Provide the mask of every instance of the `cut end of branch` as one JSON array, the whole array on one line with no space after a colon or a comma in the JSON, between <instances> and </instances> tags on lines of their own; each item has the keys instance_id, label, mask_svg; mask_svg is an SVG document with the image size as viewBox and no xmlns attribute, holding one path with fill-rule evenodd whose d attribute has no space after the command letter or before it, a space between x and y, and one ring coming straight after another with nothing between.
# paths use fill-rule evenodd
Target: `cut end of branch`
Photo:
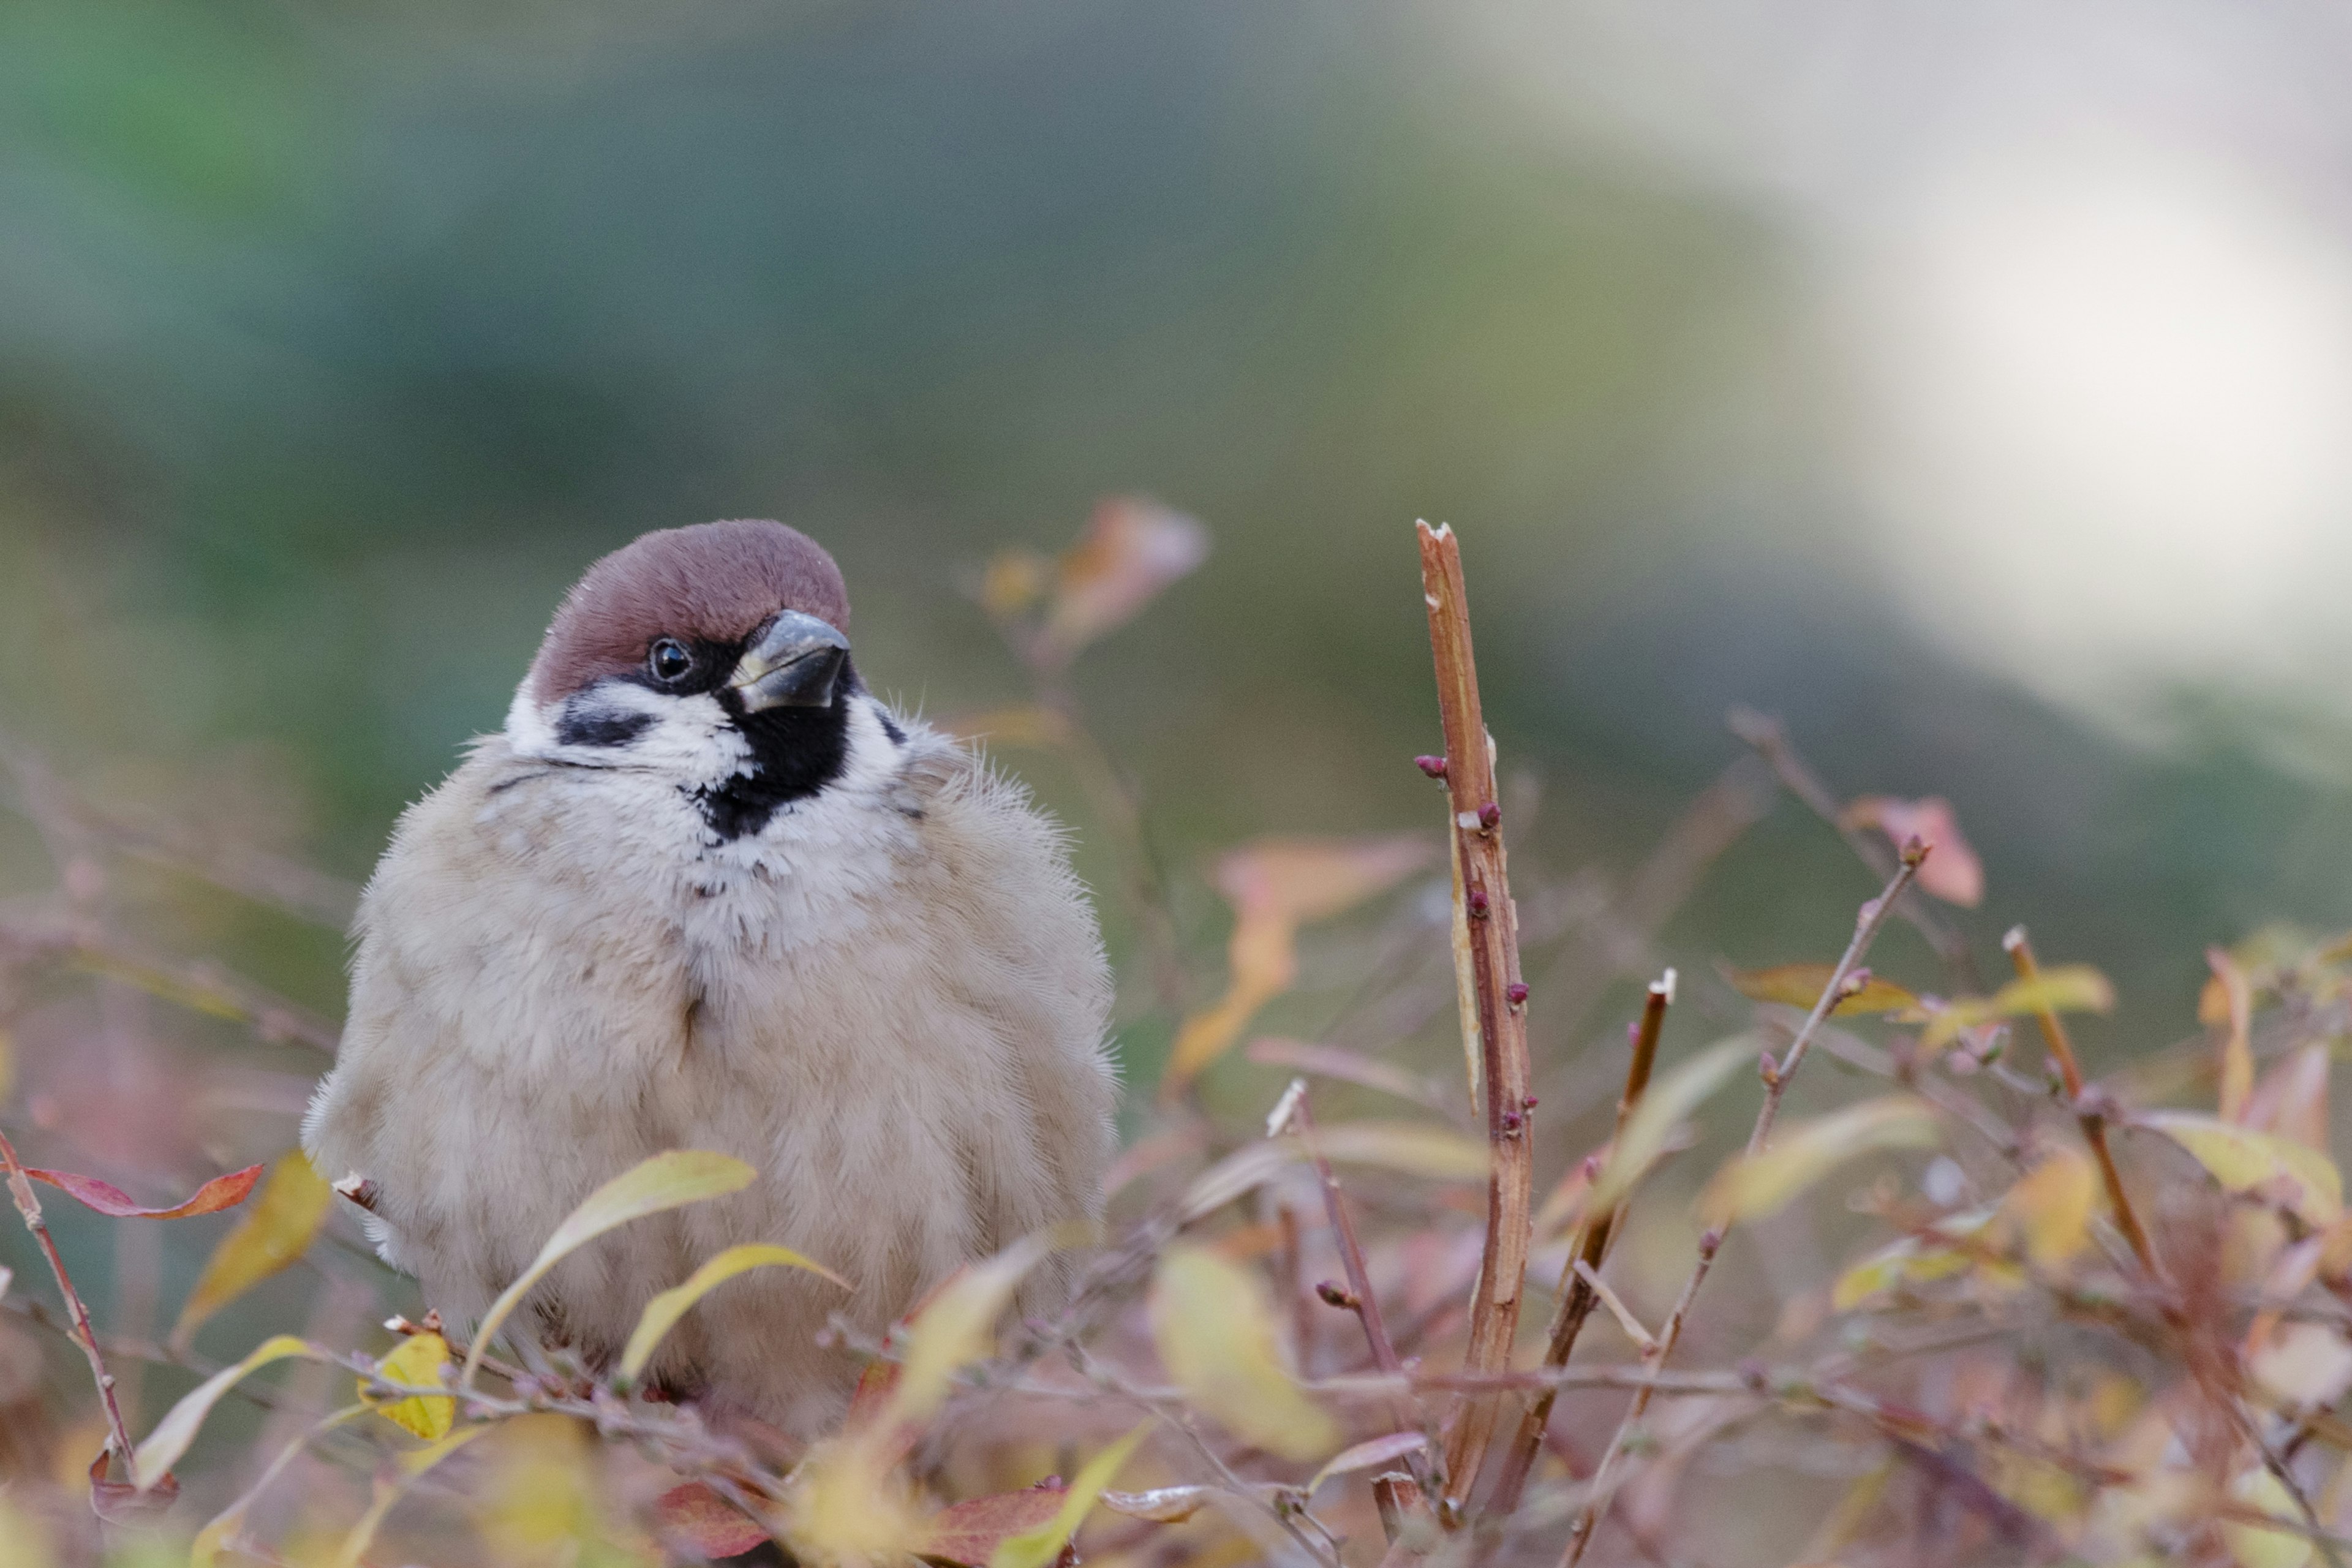
<instances>
[{"instance_id":1,"label":"cut end of branch","mask_svg":"<svg viewBox=\"0 0 2352 1568\"><path fill-rule=\"evenodd\" d=\"M2029 945L2027 929L2021 924L2011 928L2000 940L2003 952L2013 955Z\"/></svg>"},{"instance_id":2,"label":"cut end of branch","mask_svg":"<svg viewBox=\"0 0 2352 1568\"><path fill-rule=\"evenodd\" d=\"M1651 994L1662 999L1666 1005L1671 1005L1675 1000L1677 985L1677 971L1670 966L1665 969L1659 980L1651 983L1649 989Z\"/></svg>"}]
</instances>

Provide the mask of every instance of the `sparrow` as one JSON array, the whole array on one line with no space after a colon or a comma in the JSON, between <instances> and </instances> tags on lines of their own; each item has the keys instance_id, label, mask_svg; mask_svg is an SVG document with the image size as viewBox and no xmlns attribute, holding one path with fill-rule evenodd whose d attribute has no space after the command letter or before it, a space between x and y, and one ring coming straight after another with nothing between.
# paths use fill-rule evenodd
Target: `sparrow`
<instances>
[{"instance_id":1,"label":"sparrow","mask_svg":"<svg viewBox=\"0 0 2352 1568\"><path fill-rule=\"evenodd\" d=\"M699 1148L739 1156L759 1173L742 1193L628 1223L567 1258L530 1294L516 1321L594 1370L616 1360L646 1301L729 1245L781 1242L839 1273L848 1289L799 1269L756 1269L716 1289L667 1336L647 1378L668 1394L806 1438L839 1415L857 1368L819 1340L834 1312L877 1335L957 1268L1063 1222L1099 1219L1117 1087L1105 1044L1111 982L1097 921L1058 827L980 755L875 698L854 667L845 581L824 549L781 522L734 520L652 532L594 563L563 600L498 733L478 740L457 772L403 815L360 902L345 1032L303 1122L303 1148L318 1170L366 1199L369 1238L449 1322L471 1325L592 1190L657 1152ZM1022 1310L1041 1310L1068 1282L1066 1261L1034 1275Z\"/></svg>"}]
</instances>

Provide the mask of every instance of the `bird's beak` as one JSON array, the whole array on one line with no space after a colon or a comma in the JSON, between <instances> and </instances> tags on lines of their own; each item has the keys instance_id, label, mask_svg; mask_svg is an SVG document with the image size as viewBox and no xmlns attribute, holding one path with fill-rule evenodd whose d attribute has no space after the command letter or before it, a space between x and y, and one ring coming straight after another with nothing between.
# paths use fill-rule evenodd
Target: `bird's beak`
<instances>
[{"instance_id":1,"label":"bird's beak","mask_svg":"<svg viewBox=\"0 0 2352 1568\"><path fill-rule=\"evenodd\" d=\"M831 705L835 684L849 648L848 638L831 625L805 614L787 610L780 615L752 647L745 652L729 679L747 714L785 706L823 707Z\"/></svg>"}]
</instances>

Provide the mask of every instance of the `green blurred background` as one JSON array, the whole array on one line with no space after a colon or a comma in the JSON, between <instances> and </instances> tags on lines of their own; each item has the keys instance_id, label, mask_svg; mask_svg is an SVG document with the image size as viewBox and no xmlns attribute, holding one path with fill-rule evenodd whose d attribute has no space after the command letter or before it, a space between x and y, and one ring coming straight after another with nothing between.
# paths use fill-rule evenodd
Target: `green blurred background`
<instances>
[{"instance_id":1,"label":"green blurred background","mask_svg":"<svg viewBox=\"0 0 2352 1568\"><path fill-rule=\"evenodd\" d=\"M1435 803L1408 760L1437 741L1411 521L1450 519L1465 537L1493 729L1546 793L1514 847L1526 877L1625 871L1738 750L1721 720L1735 700L1776 712L1841 794L1948 795L1989 864L1978 942L2030 919L2046 955L2100 963L2125 997L2095 1048L2139 1049L2189 1032L2202 948L2272 919L2352 924L2352 755L2335 694L2343 479L2333 465L2347 252L2325 189L2341 110L2321 91L2332 34L2232 23L2221 8L1923 8L1339 4L163 4L16 1L0 23L0 722L89 791L364 875L394 816L500 716L556 598L588 560L647 528L739 514L788 519L833 547L852 581L868 679L935 715L1016 700L1023 679L967 592L1000 547L1059 548L1104 493L1146 492L1210 525L1210 563L1082 662L1079 691L1142 790L1207 997L1224 915L1200 876L1213 852L1255 832L1428 826ZM1825 829L1788 804L1726 860L1668 937L1685 963L1827 957L1871 880ZM336 938L157 889L126 891L177 945L215 953L330 1014L341 995ZM1090 876L1114 877L1085 797L1050 756L1006 753L1080 829ZM27 828L0 822L5 891L29 895L51 872ZM1881 967L1933 984L1924 949L1899 935ZM1167 1023L1128 1042L1147 1079Z\"/></svg>"}]
</instances>

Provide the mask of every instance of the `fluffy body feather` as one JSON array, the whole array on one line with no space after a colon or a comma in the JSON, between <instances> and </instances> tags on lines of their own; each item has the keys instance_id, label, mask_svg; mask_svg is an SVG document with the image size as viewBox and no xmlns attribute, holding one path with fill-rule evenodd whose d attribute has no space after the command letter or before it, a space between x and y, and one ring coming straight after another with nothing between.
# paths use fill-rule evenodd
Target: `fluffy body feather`
<instances>
[{"instance_id":1,"label":"fluffy body feather","mask_svg":"<svg viewBox=\"0 0 2352 1568\"><path fill-rule=\"evenodd\" d=\"M729 1244L769 1240L795 1247L853 1281L850 1293L797 1270L762 1270L726 1284L673 1331L653 1372L668 1387L805 1435L838 1413L853 1365L814 1342L832 1310L878 1331L956 1267L1047 1225L1098 1215L1115 1087L1101 1047L1110 987L1095 921L1055 830L1014 786L951 742L846 689L846 745L837 777L735 837L713 831L690 787L745 766L744 740L713 696L679 698L631 745L575 745L562 740L552 705L525 684L507 726L403 818L362 900L348 1023L337 1065L305 1121L305 1148L331 1180L355 1171L377 1184L370 1230L387 1261L421 1278L427 1300L457 1322L473 1321L589 1191L648 1155L673 1147L729 1152L761 1173L745 1193L630 1224L568 1259L530 1299L541 1334L597 1362L618 1353L646 1300ZM635 710L656 700L639 687L610 682L575 698Z\"/></svg>"}]
</instances>

